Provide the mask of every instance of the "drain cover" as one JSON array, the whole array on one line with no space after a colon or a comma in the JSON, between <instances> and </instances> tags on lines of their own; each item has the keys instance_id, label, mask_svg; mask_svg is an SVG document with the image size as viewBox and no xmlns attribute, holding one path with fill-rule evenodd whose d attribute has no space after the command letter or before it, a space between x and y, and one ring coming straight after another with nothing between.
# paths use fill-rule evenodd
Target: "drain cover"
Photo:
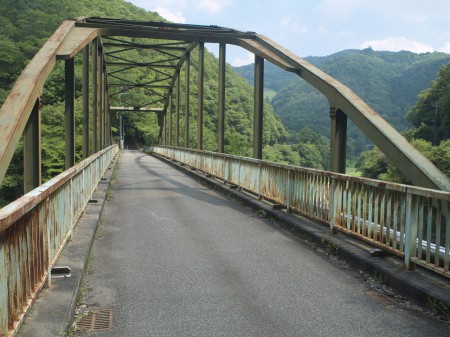
<instances>
[{"instance_id":1,"label":"drain cover","mask_svg":"<svg viewBox=\"0 0 450 337\"><path fill-rule=\"evenodd\" d=\"M80 330L87 331L106 331L112 329L112 309L96 309L98 310L93 310L89 312L87 316L81 318L79 322L78 321L77 326Z\"/></svg>"}]
</instances>

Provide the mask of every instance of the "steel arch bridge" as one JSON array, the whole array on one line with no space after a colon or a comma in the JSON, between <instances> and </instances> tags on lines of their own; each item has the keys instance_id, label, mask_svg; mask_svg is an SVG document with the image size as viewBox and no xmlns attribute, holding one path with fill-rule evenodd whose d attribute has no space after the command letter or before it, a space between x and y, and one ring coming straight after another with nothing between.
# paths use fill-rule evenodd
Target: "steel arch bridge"
<instances>
[{"instance_id":1,"label":"steel arch bridge","mask_svg":"<svg viewBox=\"0 0 450 337\"><path fill-rule=\"evenodd\" d=\"M330 132L331 148L331 171L345 173L347 117L351 119L411 181L414 185L450 191L450 180L413 147L379 115L347 87L266 37L252 32L244 32L222 27L135 21L95 18L80 18L64 22L25 69L2 107L0 117L1 136L0 153L0 181L2 180L20 138L24 131L26 144L25 168L26 192L40 184L38 147L40 142L30 141L34 137L38 137L39 101L45 81L57 60L64 60L66 79L66 168L74 165L74 55L83 53L84 78L83 87L84 103L84 155L96 152L110 142L111 112L132 110L155 111L158 115L161 143L171 143L163 135L165 126L164 119L172 119L172 99L176 98L176 115L179 119L179 77L185 63L187 100L189 100L189 72L190 54L196 48L200 49L199 100L198 120L202 125L203 107L203 55L205 43L219 43L218 152L224 152L225 80L225 52L227 44L237 45L255 54L254 137L254 157L261 160L262 152L263 69L265 59L286 70L297 74L325 95L330 105L331 128ZM142 106L111 107L110 103L114 97L137 88L143 88L152 100ZM156 80L148 83L130 83L121 78L121 73L137 67L144 67L155 74ZM122 57L121 52L135 49L151 49L165 58L141 62ZM189 111L185 111L185 135L184 146L189 148ZM95 90L89 93L89 63L92 63L92 83ZM202 148L203 127L199 127L197 147ZM93 135L89 135L89 114L94 116ZM176 145L180 145L178 123L176 123ZM88 94L92 94L94 104L90 110ZM140 38L142 42L132 42L122 38ZM89 137L93 138L93 149L89 148ZM171 128L164 134L171 134Z\"/></svg>"},{"instance_id":2,"label":"steel arch bridge","mask_svg":"<svg viewBox=\"0 0 450 337\"><path fill-rule=\"evenodd\" d=\"M157 113L160 144L169 146L158 148L155 152L173 157L195 167L203 156L197 168L206 171L205 164L216 154L201 152L203 143L204 59L205 43L219 44L217 152L222 155L218 160L230 162L230 168L239 164L239 180L243 164L259 173L259 191L252 191L261 196L261 171L268 177L275 171L284 172L271 185L281 182L287 186L288 193L297 186L312 183L303 191L314 193L305 197L306 208L320 208L324 218L318 213L308 215L383 247L404 258L406 268L413 268L416 262L450 277L450 225L449 221L450 197L450 180L370 107L348 88L333 78L262 35L220 27L83 17L63 22L23 71L0 110L0 184L4 177L21 137L24 137L24 180L25 196L0 210L0 275L9 275L0 279L0 337L14 330L35 294L49 277L51 268L101 177L118 150L112 139L111 130L117 112L138 111ZM318 173L302 169L261 162L262 152L264 61L270 62L287 71L295 73L324 94L330 105L331 172ZM227 44L239 46L255 54L253 159L244 159L224 154L225 134L225 72ZM45 82L57 62L65 62L65 173L41 185L41 151L40 102ZM347 125L348 117L394 163L417 188L360 179L354 181L337 173L345 173ZM83 69L83 162L75 163L75 56L81 53ZM189 138L190 72L191 54L197 47L199 56L198 93L198 117L197 150L190 149ZM121 75L136 68L145 68L151 75L152 81L132 82ZM142 89L150 101L138 105L118 99L121 95ZM180 83L182 72L185 78L184 140L180 140ZM121 53L134 50L150 50L159 57L154 60L129 59ZM431 227L432 219L435 223L437 241L422 236L425 226ZM394 227L386 224L394 212L401 213L402 223L393 216ZM369 204L376 204L367 217L365 211ZM287 197L287 207L293 207ZM124 102L116 106L111 102ZM426 243L422 252L422 239ZM388 190L376 190L388 186ZM230 177L220 176L225 181Z\"/></svg>"}]
</instances>

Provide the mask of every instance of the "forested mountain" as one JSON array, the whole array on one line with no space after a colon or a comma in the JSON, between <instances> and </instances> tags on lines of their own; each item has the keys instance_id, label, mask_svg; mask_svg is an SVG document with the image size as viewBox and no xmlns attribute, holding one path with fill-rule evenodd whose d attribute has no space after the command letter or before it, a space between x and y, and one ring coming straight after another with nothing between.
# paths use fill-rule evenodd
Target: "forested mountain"
<instances>
[{"instance_id":1,"label":"forested mountain","mask_svg":"<svg viewBox=\"0 0 450 337\"><path fill-rule=\"evenodd\" d=\"M412 127L411 123L405 116L408 111L416 102L418 94L430 85L431 81L435 79L441 67L450 62L450 54L436 53L417 54L405 51L397 52L379 52L368 48L363 50L347 50L325 57L309 57L305 59L349 87L372 107L399 131L405 130ZM265 87L277 92L271 101L276 113L280 116L283 123L288 130L295 133L303 128L308 127L329 138L329 108L327 100L323 95L297 76L287 72L267 62L265 69ZM365 150L369 142L354 126L349 126L348 148L350 156L354 156ZM253 84L253 64L234 69Z\"/></svg>"},{"instance_id":2,"label":"forested mountain","mask_svg":"<svg viewBox=\"0 0 450 337\"><path fill-rule=\"evenodd\" d=\"M420 93L417 101L414 105L408 112L406 116L414 125L414 128L407 131L404 134L408 140L444 173L450 177L450 64L442 67L437 77L428 88L424 90ZM402 173L388 161L384 154L377 148L362 153L356 164L357 169L366 177L398 182L407 183L408 182Z\"/></svg>"}]
</instances>

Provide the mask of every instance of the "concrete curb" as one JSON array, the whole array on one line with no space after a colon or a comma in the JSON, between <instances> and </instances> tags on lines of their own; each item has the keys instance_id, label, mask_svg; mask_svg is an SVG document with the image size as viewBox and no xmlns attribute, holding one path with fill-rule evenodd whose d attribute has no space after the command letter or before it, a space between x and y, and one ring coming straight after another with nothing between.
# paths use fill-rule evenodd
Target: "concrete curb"
<instances>
[{"instance_id":1,"label":"concrete curb","mask_svg":"<svg viewBox=\"0 0 450 337\"><path fill-rule=\"evenodd\" d=\"M283 227L292 231L301 239L320 247L325 251L332 249L332 254L354 267L367 273L387 286L392 288L395 292L405 297L419 305L425 307L450 320L450 280L443 276L439 275L419 266L415 271L405 271L403 267L403 260L397 256L373 257L369 253L374 247L338 231L334 234L330 233L328 227L303 216L290 214L282 210L274 209L272 205L244 192L239 191L224 183L172 160L154 154L150 154L193 177L203 184L213 188L241 202L252 209L266 212L267 216L280 222Z\"/></svg>"},{"instance_id":2,"label":"concrete curb","mask_svg":"<svg viewBox=\"0 0 450 337\"><path fill-rule=\"evenodd\" d=\"M84 212L74 228L73 240L68 241L55 265L58 266L69 266L71 269L71 277L67 278L52 278L52 284L50 288L44 288L31 309L17 335L21 337L33 337L66 336L67 331L70 329L74 316L78 296L97 228L106 199L107 191L110 185L113 172L117 162L117 154L109 165L109 166L90 199L97 200L97 203L88 203L85 208Z\"/></svg>"}]
</instances>

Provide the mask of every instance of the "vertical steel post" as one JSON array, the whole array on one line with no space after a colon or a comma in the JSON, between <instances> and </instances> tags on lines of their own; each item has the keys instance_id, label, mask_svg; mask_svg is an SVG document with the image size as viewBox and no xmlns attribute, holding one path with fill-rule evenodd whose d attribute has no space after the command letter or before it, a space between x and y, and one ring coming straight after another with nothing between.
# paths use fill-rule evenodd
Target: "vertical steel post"
<instances>
[{"instance_id":1,"label":"vertical steel post","mask_svg":"<svg viewBox=\"0 0 450 337\"><path fill-rule=\"evenodd\" d=\"M185 148L189 148L189 117L190 111L189 107L190 99L189 101L190 91L190 84L189 86L190 78L190 53L186 53L186 59L185 90L185 127L184 144Z\"/></svg>"},{"instance_id":2,"label":"vertical steel post","mask_svg":"<svg viewBox=\"0 0 450 337\"><path fill-rule=\"evenodd\" d=\"M106 69L106 61L104 56L103 77L103 87L104 103L103 108L104 112L105 120L104 124L105 128L103 132L105 141L104 143L105 147L110 144L109 143L109 138L108 134L109 126L108 128L109 120L109 107L108 86L108 79Z\"/></svg>"},{"instance_id":3,"label":"vertical steel post","mask_svg":"<svg viewBox=\"0 0 450 337\"><path fill-rule=\"evenodd\" d=\"M253 157L256 159L262 159L263 128L263 107L264 85L264 59L256 55L255 54L254 77L254 116L253 139Z\"/></svg>"},{"instance_id":4,"label":"vertical steel post","mask_svg":"<svg viewBox=\"0 0 450 337\"><path fill-rule=\"evenodd\" d=\"M158 124L159 128L158 140L158 144L161 144L162 142L163 136L163 132L164 126L165 116L164 112L158 112L157 115Z\"/></svg>"},{"instance_id":5,"label":"vertical steel post","mask_svg":"<svg viewBox=\"0 0 450 337\"><path fill-rule=\"evenodd\" d=\"M163 140L162 144L165 145L167 145L167 122L168 124L167 109L166 112L164 114L164 131Z\"/></svg>"},{"instance_id":6,"label":"vertical steel post","mask_svg":"<svg viewBox=\"0 0 450 337\"><path fill-rule=\"evenodd\" d=\"M217 129L218 137L218 153L225 153L224 149L225 117L225 82L226 48L226 44L220 42L219 49L219 75L218 96L219 100L218 105L218 131Z\"/></svg>"},{"instance_id":7,"label":"vertical steel post","mask_svg":"<svg viewBox=\"0 0 450 337\"><path fill-rule=\"evenodd\" d=\"M339 109L337 111L333 106L330 109L331 126L330 149L330 171L340 173L345 173L346 169L346 149L347 127L347 117L343 111Z\"/></svg>"},{"instance_id":8,"label":"vertical steel post","mask_svg":"<svg viewBox=\"0 0 450 337\"><path fill-rule=\"evenodd\" d=\"M203 42L199 44L199 72L198 77L199 75L198 92L198 109L199 107L198 114L198 149L201 150L203 149L203 125L204 103L204 44Z\"/></svg>"},{"instance_id":9,"label":"vertical steel post","mask_svg":"<svg viewBox=\"0 0 450 337\"><path fill-rule=\"evenodd\" d=\"M82 54L83 60L83 85L82 89L83 101L83 158L88 158L91 152L90 149L90 127L89 104L89 44L84 47Z\"/></svg>"},{"instance_id":10,"label":"vertical steel post","mask_svg":"<svg viewBox=\"0 0 450 337\"><path fill-rule=\"evenodd\" d=\"M120 141L119 139L120 144L119 145L120 149L122 149L124 148L124 144L123 123L123 116L122 112L119 112L119 135Z\"/></svg>"},{"instance_id":11,"label":"vertical steel post","mask_svg":"<svg viewBox=\"0 0 450 337\"><path fill-rule=\"evenodd\" d=\"M98 140L98 38L95 38L92 43L92 84L92 91L93 97L92 101L93 117L92 125L93 133L93 149L95 153L99 151Z\"/></svg>"},{"instance_id":12,"label":"vertical steel post","mask_svg":"<svg viewBox=\"0 0 450 337\"><path fill-rule=\"evenodd\" d=\"M169 94L169 103L168 107L169 119L169 126L168 145L171 146L172 144L172 121L173 103L173 94L171 91Z\"/></svg>"},{"instance_id":13,"label":"vertical steel post","mask_svg":"<svg viewBox=\"0 0 450 337\"><path fill-rule=\"evenodd\" d=\"M99 150L103 149L104 145L104 60L103 49L101 45L99 47L99 91L100 89L99 96L99 108L98 112L99 122Z\"/></svg>"},{"instance_id":14,"label":"vertical steel post","mask_svg":"<svg viewBox=\"0 0 450 337\"><path fill-rule=\"evenodd\" d=\"M109 94L107 89L106 91L106 122L107 120L106 127L106 145L108 146L112 144L111 124L111 114L109 100Z\"/></svg>"},{"instance_id":15,"label":"vertical steel post","mask_svg":"<svg viewBox=\"0 0 450 337\"><path fill-rule=\"evenodd\" d=\"M67 169L75 165L75 114L74 110L75 100L75 74L74 57L65 61L65 142L66 146L65 155L65 168Z\"/></svg>"},{"instance_id":16,"label":"vertical steel post","mask_svg":"<svg viewBox=\"0 0 450 337\"><path fill-rule=\"evenodd\" d=\"M40 101L41 100L37 99L24 131L23 149L24 169L24 193L26 193L41 185L41 154L40 119L40 113L39 109Z\"/></svg>"},{"instance_id":17,"label":"vertical steel post","mask_svg":"<svg viewBox=\"0 0 450 337\"><path fill-rule=\"evenodd\" d=\"M176 121L175 140L175 144L178 148L179 144L179 124L180 116L179 112L180 106L180 75L179 71L177 71L176 90Z\"/></svg>"}]
</instances>

